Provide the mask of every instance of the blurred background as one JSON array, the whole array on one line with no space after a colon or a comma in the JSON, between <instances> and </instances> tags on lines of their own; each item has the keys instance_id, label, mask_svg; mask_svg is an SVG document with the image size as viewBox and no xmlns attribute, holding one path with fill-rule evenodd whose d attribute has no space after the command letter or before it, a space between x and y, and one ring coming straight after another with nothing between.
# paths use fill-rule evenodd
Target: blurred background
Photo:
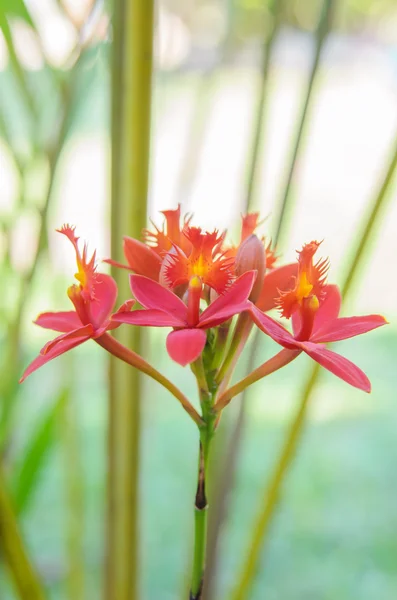
<instances>
[{"instance_id":1,"label":"blurred background","mask_svg":"<svg viewBox=\"0 0 397 600\"><path fill-rule=\"evenodd\" d=\"M325 4L319 0L160 0L156 7L150 194L149 216L160 226L158 211L182 204L183 212L194 212L194 223L206 228L229 229L231 239L238 240L240 216L248 202L266 218L260 232L278 239L279 254L289 262L304 242L323 238L321 252L331 260L329 281L341 282L363 225L395 153L397 130L397 7L393 0L343 0L324 19ZM19 387L16 380L49 337L31 323L39 311L70 309L66 291L76 269L72 251L55 229L68 221L101 259L110 256L110 55L112 39L110 3L90 0L4 0L0 1L0 333L1 398L0 443L5 472L29 548L51 599L98 599L103 576L107 413L106 394L107 356L91 343L48 365ZM273 600L389 600L397 596L397 489L396 398L397 306L396 262L397 188L392 179L355 286L344 308L345 314L383 313L392 325L364 337L343 343L342 353L366 371L374 387L368 397L323 372L311 402L305 435L284 489L284 500L276 517L251 598ZM172 600L183 596L192 536L191 507L195 479L196 431L174 399L155 383L144 381L141 495L142 599ZM217 573L219 598L231 588L268 477L310 366L308 357L303 357L251 390L245 401L245 423L229 505L229 519L223 529ZM149 332L145 354L189 395L192 389L192 373L171 362L165 354L163 332ZM249 172L262 92L264 99L260 149L253 178ZM6 571L0 569L0 598L15 599ZM261 340L254 356L257 365L276 348ZM277 237L280 202L287 195L289 204ZM238 419L239 398L230 407L230 421ZM237 370L242 375L246 357Z\"/></svg>"}]
</instances>

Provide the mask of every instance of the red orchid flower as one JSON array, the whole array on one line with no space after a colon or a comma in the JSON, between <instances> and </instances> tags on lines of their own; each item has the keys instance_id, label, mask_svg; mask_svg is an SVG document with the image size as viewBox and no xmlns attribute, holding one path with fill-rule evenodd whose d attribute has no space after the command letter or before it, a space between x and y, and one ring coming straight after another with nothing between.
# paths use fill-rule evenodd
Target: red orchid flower
<instances>
[{"instance_id":1,"label":"red orchid flower","mask_svg":"<svg viewBox=\"0 0 397 600\"><path fill-rule=\"evenodd\" d=\"M138 275L130 275L130 284L134 297L145 309L126 313L119 312L112 316L112 321L140 326L173 327L174 331L168 335L166 344L168 353L172 359L183 366L187 365L197 359L203 350L206 342L206 335L205 330L216 326L228 320L233 316L249 309L250 304L247 300L256 277L256 272L252 271L244 274L240 277L228 288L226 292L215 299L204 311L200 314L200 303L203 281L195 274L189 282L186 304L170 290L148 278Z\"/></svg>"},{"instance_id":2,"label":"red orchid flower","mask_svg":"<svg viewBox=\"0 0 397 600\"><path fill-rule=\"evenodd\" d=\"M174 288L183 284L188 284L193 276L198 276L204 284L215 290L219 295L224 292L233 279L233 260L224 256L219 250L224 239L224 234L219 234L216 230L212 233L204 232L198 227L187 226L182 233L191 245L191 252L187 256L179 246L174 245L173 250L167 254L163 262L160 282L164 282L167 287Z\"/></svg>"},{"instance_id":3,"label":"red orchid flower","mask_svg":"<svg viewBox=\"0 0 397 600\"><path fill-rule=\"evenodd\" d=\"M182 225L180 224L181 208L179 204L177 209L171 210L161 211L165 218L165 222L161 230L152 222L155 232L148 229L143 230L143 242L125 235L123 241L123 251L128 265L125 265L111 259L106 259L105 262L114 266L130 270L137 274L143 275L157 281L159 280L160 270L165 253L171 250L173 245L177 245L184 253L189 253L191 248L190 242L182 233L183 229L188 225L191 219L191 215L185 215L182 221Z\"/></svg>"},{"instance_id":4,"label":"red orchid flower","mask_svg":"<svg viewBox=\"0 0 397 600\"><path fill-rule=\"evenodd\" d=\"M44 328L62 332L62 334L46 344L42 349L40 353L26 369L20 381L24 381L28 375L51 360L55 358L90 339L97 339L108 330L118 326L109 320L117 297L117 287L113 278L106 274L98 273L95 266L95 252L89 261L87 257L87 246L85 245L81 254L78 245L79 238L75 236L75 228L66 224L58 231L68 237L75 249L78 270L75 276L80 284L70 286L67 293L75 308L73 311L50 312L41 313L36 320L36 324ZM128 301L119 309L125 311L132 307L133 301Z\"/></svg>"},{"instance_id":5,"label":"red orchid flower","mask_svg":"<svg viewBox=\"0 0 397 600\"><path fill-rule=\"evenodd\" d=\"M324 343L344 340L370 331L387 323L383 316L377 315L341 318L338 317L341 305L341 297L338 287L334 285L325 285L325 278L328 265L327 261L313 262L313 257L319 245L317 241L304 246L298 257L298 271L294 287L280 296L278 302L282 315L288 318L292 317L293 334L252 305L250 311L253 319L258 327L285 348L303 351L325 368L351 385L367 392L371 390L369 379L355 364L342 356L324 347Z\"/></svg>"}]
</instances>

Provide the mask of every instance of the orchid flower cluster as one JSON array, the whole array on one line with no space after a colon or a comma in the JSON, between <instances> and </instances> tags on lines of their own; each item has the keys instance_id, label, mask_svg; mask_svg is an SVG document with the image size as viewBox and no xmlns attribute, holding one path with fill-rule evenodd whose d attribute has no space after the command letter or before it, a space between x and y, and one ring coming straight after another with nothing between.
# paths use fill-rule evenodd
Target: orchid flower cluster
<instances>
[{"instance_id":1,"label":"orchid flower cluster","mask_svg":"<svg viewBox=\"0 0 397 600\"><path fill-rule=\"evenodd\" d=\"M205 510L207 506L205 484L210 442L217 428L222 411L232 398L256 381L285 366L303 353L345 382L366 392L371 388L369 380L361 369L343 356L327 348L324 344L343 340L365 333L385 324L385 319L378 315L339 318L341 295L336 285L327 283L328 260L315 258L322 242L310 241L297 252L297 261L280 266L278 257L270 242L255 233L260 224L258 212L242 216L241 236L237 245L232 245L220 231L207 232L193 225L191 216L182 217L180 206L174 210L163 211L164 225L143 231L143 241L124 236L125 265L109 259L104 262L131 272L129 276L132 295L115 311L118 289L115 281L110 275L97 271L95 252L90 258L86 244L81 248L73 226L65 225L58 231L69 239L74 248L77 262L76 283L68 288L68 295L74 307L72 311L44 312L37 317L36 324L61 334L47 343L23 374L21 381L51 360L91 339L115 356L152 377L168 389L180 402L199 427L200 435L200 461L196 503L196 536L191 593L193 599L200 598L204 573ZM201 415L189 399L168 379L142 357L123 345L108 332L122 326L163 327L171 329L166 338L166 350L173 361L183 366L189 365L197 380L201 410ZM280 346L275 354L236 384L230 385L233 370L253 328L257 328ZM274 309L279 312L276 318L267 313Z\"/></svg>"}]
</instances>

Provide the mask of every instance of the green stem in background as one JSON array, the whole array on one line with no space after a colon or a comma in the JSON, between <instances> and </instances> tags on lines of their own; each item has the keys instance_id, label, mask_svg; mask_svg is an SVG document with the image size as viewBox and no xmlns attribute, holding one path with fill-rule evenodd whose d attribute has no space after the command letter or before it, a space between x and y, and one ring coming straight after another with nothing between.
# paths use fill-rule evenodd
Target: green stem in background
<instances>
[{"instance_id":1,"label":"green stem in background","mask_svg":"<svg viewBox=\"0 0 397 600\"><path fill-rule=\"evenodd\" d=\"M44 592L37 574L28 556L18 525L15 513L7 491L5 479L0 466L0 548L5 558L6 563L10 570L18 596L22 600L45 600Z\"/></svg>"},{"instance_id":2,"label":"green stem in background","mask_svg":"<svg viewBox=\"0 0 397 600\"><path fill-rule=\"evenodd\" d=\"M19 355L20 351L22 318L29 295L29 291L37 271L46 247L47 227L48 216L54 189L59 161L65 141L69 131L73 104L76 89L80 63L80 58L74 66L72 71L64 100L63 110L57 134L46 152L49 165L49 181L43 205L39 212L40 224L36 249L30 267L21 279L14 317L9 325L8 334L7 354L5 360L5 372L7 376L0 382L1 394L4 400L0 422L0 446L5 442L14 404L13 400L12 387L18 379L17 374L20 367Z\"/></svg>"},{"instance_id":3,"label":"green stem in background","mask_svg":"<svg viewBox=\"0 0 397 600\"><path fill-rule=\"evenodd\" d=\"M282 245L283 240L282 235L285 237L292 210L292 198L291 191L293 180L298 162L298 158L305 135L313 99L313 93L317 79L319 65L323 47L331 28L335 4L335 0L324 0L322 6L321 12L315 37L315 52L306 93L297 127L295 138L292 145L290 164L287 174L283 193L278 206L275 218L274 233L273 240L275 245Z\"/></svg>"},{"instance_id":4,"label":"green stem in background","mask_svg":"<svg viewBox=\"0 0 397 600\"><path fill-rule=\"evenodd\" d=\"M67 389L65 402L59 420L59 432L63 462L63 470L65 481L66 509L65 530L67 564L66 585L66 595L69 600L82 600L86 599L85 588L85 562L83 536L85 521L84 498L84 483L85 479L83 467L81 450L82 446L79 428L79 413L76 408L74 395ZM70 357L69 362L69 373L73 372L73 363Z\"/></svg>"},{"instance_id":5,"label":"green stem in background","mask_svg":"<svg viewBox=\"0 0 397 600\"><path fill-rule=\"evenodd\" d=\"M245 377L237 383L229 388L222 394L219 397L214 407L215 412L220 413L234 397L242 392L254 383L287 365L300 354L300 350L292 350L284 349L251 372Z\"/></svg>"},{"instance_id":6,"label":"green stem in background","mask_svg":"<svg viewBox=\"0 0 397 600\"><path fill-rule=\"evenodd\" d=\"M113 3L112 106L112 190L111 223L112 258L122 260L122 236L126 234L138 239L146 224L149 171L153 41L154 0L120 0ZM139 490L141 415L141 373L119 361L111 360L109 408L107 510L106 571L105 599L110 600L135 600L141 597L139 586L140 565L139 560ZM140 354L143 347L141 327L126 327L116 330L115 335L124 345ZM130 298L129 282L125 272L116 269L113 273L118 285L121 299Z\"/></svg>"},{"instance_id":7,"label":"green stem in background","mask_svg":"<svg viewBox=\"0 0 397 600\"><path fill-rule=\"evenodd\" d=\"M251 143L248 151L249 155L248 162L248 172L245 203L245 213L252 209L258 188L258 177L259 167L263 150L263 141L265 121L265 113L269 74L269 70L273 48L281 23L281 17L285 0L272 0L269 7L271 18L268 24L267 31L262 45L260 73L261 77L256 109L251 134Z\"/></svg>"},{"instance_id":8,"label":"green stem in background","mask_svg":"<svg viewBox=\"0 0 397 600\"><path fill-rule=\"evenodd\" d=\"M316 363L312 368L310 375L300 394L299 408L286 436L280 455L265 491L262 505L254 525L252 538L249 545L249 551L243 564L241 574L233 594L231 595L232 600L246 600L254 578L261 552L268 538L269 528L277 508L282 485L295 455L296 449L303 433L307 408L322 368ZM378 192L370 205L369 212L362 225L361 232L357 237L352 259L346 273L341 289L343 298L346 299L352 292L352 284L359 273L368 248L368 243L377 227L380 216L385 210L387 200L391 198L389 192L391 183L397 167L397 137L396 137L388 167Z\"/></svg>"},{"instance_id":9,"label":"green stem in background","mask_svg":"<svg viewBox=\"0 0 397 600\"><path fill-rule=\"evenodd\" d=\"M28 85L26 74L22 67L17 55L11 31L5 12L4 8L0 8L0 28L3 33L10 59L12 70L18 83L19 89L28 110L32 122L38 115L38 111Z\"/></svg>"},{"instance_id":10,"label":"green stem in background","mask_svg":"<svg viewBox=\"0 0 397 600\"><path fill-rule=\"evenodd\" d=\"M235 0L225 0L227 7L225 33L219 44L219 58L213 61L205 71L199 75L193 100L193 104L186 137L186 146L183 151L181 165L176 186L176 197L180 203L185 204L190 198L196 175L205 136L207 125L210 120L210 113L214 104L214 96L216 92L216 85L219 73L227 58L233 25L233 14L232 5Z\"/></svg>"}]
</instances>

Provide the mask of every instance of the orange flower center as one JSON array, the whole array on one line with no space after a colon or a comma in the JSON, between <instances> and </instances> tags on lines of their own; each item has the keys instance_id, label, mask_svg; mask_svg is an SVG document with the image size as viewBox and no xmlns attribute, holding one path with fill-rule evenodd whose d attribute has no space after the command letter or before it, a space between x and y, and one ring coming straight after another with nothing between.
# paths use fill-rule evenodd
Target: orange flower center
<instances>
[{"instance_id":1,"label":"orange flower center","mask_svg":"<svg viewBox=\"0 0 397 600\"><path fill-rule=\"evenodd\" d=\"M164 260L164 272L165 280L170 287L175 287L184 283L188 283L194 276L199 277L202 282L216 290L220 294L224 291L233 279L232 270L233 259L227 258L224 254L220 253L220 248L224 238L223 234L219 235L217 231L211 233L205 232L204 234L200 228L187 226L182 233L191 245L191 253L187 256L179 246L174 246L173 252L167 254Z\"/></svg>"},{"instance_id":2,"label":"orange flower center","mask_svg":"<svg viewBox=\"0 0 397 600\"><path fill-rule=\"evenodd\" d=\"M316 263L313 262L313 257L321 242L314 241L303 246L302 250L298 254L298 274L296 279L294 288L286 292L281 294L278 300L278 306L283 317L290 318L295 311L300 310L302 318L307 318L308 313L314 314L317 311L325 282L329 264L328 260L320 260Z\"/></svg>"}]
</instances>

